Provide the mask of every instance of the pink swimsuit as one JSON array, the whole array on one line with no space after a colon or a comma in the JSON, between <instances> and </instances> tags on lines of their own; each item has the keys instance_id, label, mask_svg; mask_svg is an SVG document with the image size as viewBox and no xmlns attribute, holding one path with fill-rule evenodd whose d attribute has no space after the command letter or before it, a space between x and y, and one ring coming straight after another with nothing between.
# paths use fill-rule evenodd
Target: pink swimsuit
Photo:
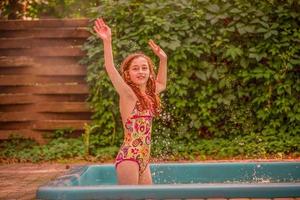
<instances>
[{"instance_id":1,"label":"pink swimsuit","mask_svg":"<svg viewBox=\"0 0 300 200\"><path fill-rule=\"evenodd\" d=\"M151 137L151 131L153 115L151 110L149 109L141 111L137 110L137 103L134 108L132 112L130 117L126 120L124 134L124 141L117 155L115 164L116 168L122 161L129 160L134 161L138 164L139 168L139 174L142 174L145 170L149 162L150 157Z\"/></svg>"}]
</instances>

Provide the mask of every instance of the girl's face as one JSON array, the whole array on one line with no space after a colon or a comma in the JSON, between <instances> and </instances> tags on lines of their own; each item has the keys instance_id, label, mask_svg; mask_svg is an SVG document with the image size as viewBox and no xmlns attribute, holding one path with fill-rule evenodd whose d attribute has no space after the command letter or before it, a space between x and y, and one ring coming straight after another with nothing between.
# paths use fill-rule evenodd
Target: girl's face
<instances>
[{"instance_id":1,"label":"girl's face","mask_svg":"<svg viewBox=\"0 0 300 200\"><path fill-rule=\"evenodd\" d=\"M150 71L149 66L147 60L143 57L138 57L133 59L130 66L129 67L129 71L128 69L130 79L132 82L138 86L144 86L146 85L150 75Z\"/></svg>"}]
</instances>

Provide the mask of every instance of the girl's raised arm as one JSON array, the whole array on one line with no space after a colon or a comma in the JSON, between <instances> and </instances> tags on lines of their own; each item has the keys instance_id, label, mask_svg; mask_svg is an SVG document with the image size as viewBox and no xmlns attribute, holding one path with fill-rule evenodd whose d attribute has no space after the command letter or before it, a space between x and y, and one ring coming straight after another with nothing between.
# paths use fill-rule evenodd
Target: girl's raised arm
<instances>
[{"instance_id":1,"label":"girl's raised arm","mask_svg":"<svg viewBox=\"0 0 300 200\"><path fill-rule=\"evenodd\" d=\"M155 44L153 40L149 40L149 42L148 43L154 53L158 56L160 60L158 72L156 80L156 93L160 94L159 93L166 89L167 81L167 56L163 50L156 44Z\"/></svg>"},{"instance_id":2,"label":"girl's raised arm","mask_svg":"<svg viewBox=\"0 0 300 200\"><path fill-rule=\"evenodd\" d=\"M112 82L113 85L120 96L122 96L127 95L125 96L135 97L135 95L133 91L130 87L123 79L116 68L115 68L113 60L112 48L111 39L112 41L111 34L111 29L105 23L102 18L100 18L95 21L94 29L98 36L103 40L104 50L104 55L105 67L109 77Z\"/></svg>"}]
</instances>

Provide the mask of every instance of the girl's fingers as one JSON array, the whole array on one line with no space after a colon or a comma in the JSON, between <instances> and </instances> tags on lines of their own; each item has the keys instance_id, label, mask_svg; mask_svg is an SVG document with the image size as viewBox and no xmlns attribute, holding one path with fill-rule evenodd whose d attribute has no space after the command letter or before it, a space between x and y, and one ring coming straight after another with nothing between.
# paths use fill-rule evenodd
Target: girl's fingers
<instances>
[{"instance_id":1,"label":"girl's fingers","mask_svg":"<svg viewBox=\"0 0 300 200\"><path fill-rule=\"evenodd\" d=\"M98 33L98 28L95 26L93 27L95 32Z\"/></svg>"},{"instance_id":2,"label":"girl's fingers","mask_svg":"<svg viewBox=\"0 0 300 200\"><path fill-rule=\"evenodd\" d=\"M107 26L102 19L97 19L95 23L96 29L95 28L96 32L100 33L102 31L106 31L107 30Z\"/></svg>"},{"instance_id":3,"label":"girl's fingers","mask_svg":"<svg viewBox=\"0 0 300 200\"><path fill-rule=\"evenodd\" d=\"M153 49L154 49L156 48L152 45L154 44L149 43L149 46Z\"/></svg>"},{"instance_id":4,"label":"girl's fingers","mask_svg":"<svg viewBox=\"0 0 300 200\"><path fill-rule=\"evenodd\" d=\"M153 50L154 51L158 53L159 53L160 49L160 47L159 46L155 44L153 40L149 40L149 44L150 46Z\"/></svg>"},{"instance_id":5,"label":"girl's fingers","mask_svg":"<svg viewBox=\"0 0 300 200\"><path fill-rule=\"evenodd\" d=\"M95 23L96 27L99 29L101 29L101 25L98 19Z\"/></svg>"},{"instance_id":6,"label":"girl's fingers","mask_svg":"<svg viewBox=\"0 0 300 200\"><path fill-rule=\"evenodd\" d=\"M159 47L152 39L151 42L155 48Z\"/></svg>"},{"instance_id":7,"label":"girl's fingers","mask_svg":"<svg viewBox=\"0 0 300 200\"><path fill-rule=\"evenodd\" d=\"M101 19L100 17L99 22L101 26L105 26L105 24L102 18Z\"/></svg>"},{"instance_id":8,"label":"girl's fingers","mask_svg":"<svg viewBox=\"0 0 300 200\"><path fill-rule=\"evenodd\" d=\"M106 25L103 19L102 18L98 18L95 22L96 26L100 29L106 26Z\"/></svg>"},{"instance_id":9,"label":"girl's fingers","mask_svg":"<svg viewBox=\"0 0 300 200\"><path fill-rule=\"evenodd\" d=\"M156 46L152 40L149 41L149 45L154 51L156 48Z\"/></svg>"},{"instance_id":10,"label":"girl's fingers","mask_svg":"<svg viewBox=\"0 0 300 200\"><path fill-rule=\"evenodd\" d=\"M156 45L153 40L149 40L149 45L153 47L157 46Z\"/></svg>"}]
</instances>

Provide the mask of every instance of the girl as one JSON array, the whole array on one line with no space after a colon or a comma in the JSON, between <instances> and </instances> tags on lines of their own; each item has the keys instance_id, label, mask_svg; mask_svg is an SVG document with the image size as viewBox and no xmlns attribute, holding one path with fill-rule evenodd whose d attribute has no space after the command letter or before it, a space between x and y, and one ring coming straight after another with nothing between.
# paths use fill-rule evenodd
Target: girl
<instances>
[{"instance_id":1,"label":"girl","mask_svg":"<svg viewBox=\"0 0 300 200\"><path fill-rule=\"evenodd\" d=\"M120 98L119 105L124 131L124 141L116 158L115 165L119 184L152 184L152 179L149 166L152 118L159 114L160 108L159 93L165 90L167 78L167 56L163 50L151 40L148 43L153 52L159 57L160 61L157 79L155 76L153 64L150 58L142 53L138 53L132 54L125 58L121 65L121 76L115 67L113 61L111 39L111 30L105 23L101 17L95 21L94 29L99 37L103 40L104 48L104 53L105 67L109 77Z\"/></svg>"}]
</instances>

